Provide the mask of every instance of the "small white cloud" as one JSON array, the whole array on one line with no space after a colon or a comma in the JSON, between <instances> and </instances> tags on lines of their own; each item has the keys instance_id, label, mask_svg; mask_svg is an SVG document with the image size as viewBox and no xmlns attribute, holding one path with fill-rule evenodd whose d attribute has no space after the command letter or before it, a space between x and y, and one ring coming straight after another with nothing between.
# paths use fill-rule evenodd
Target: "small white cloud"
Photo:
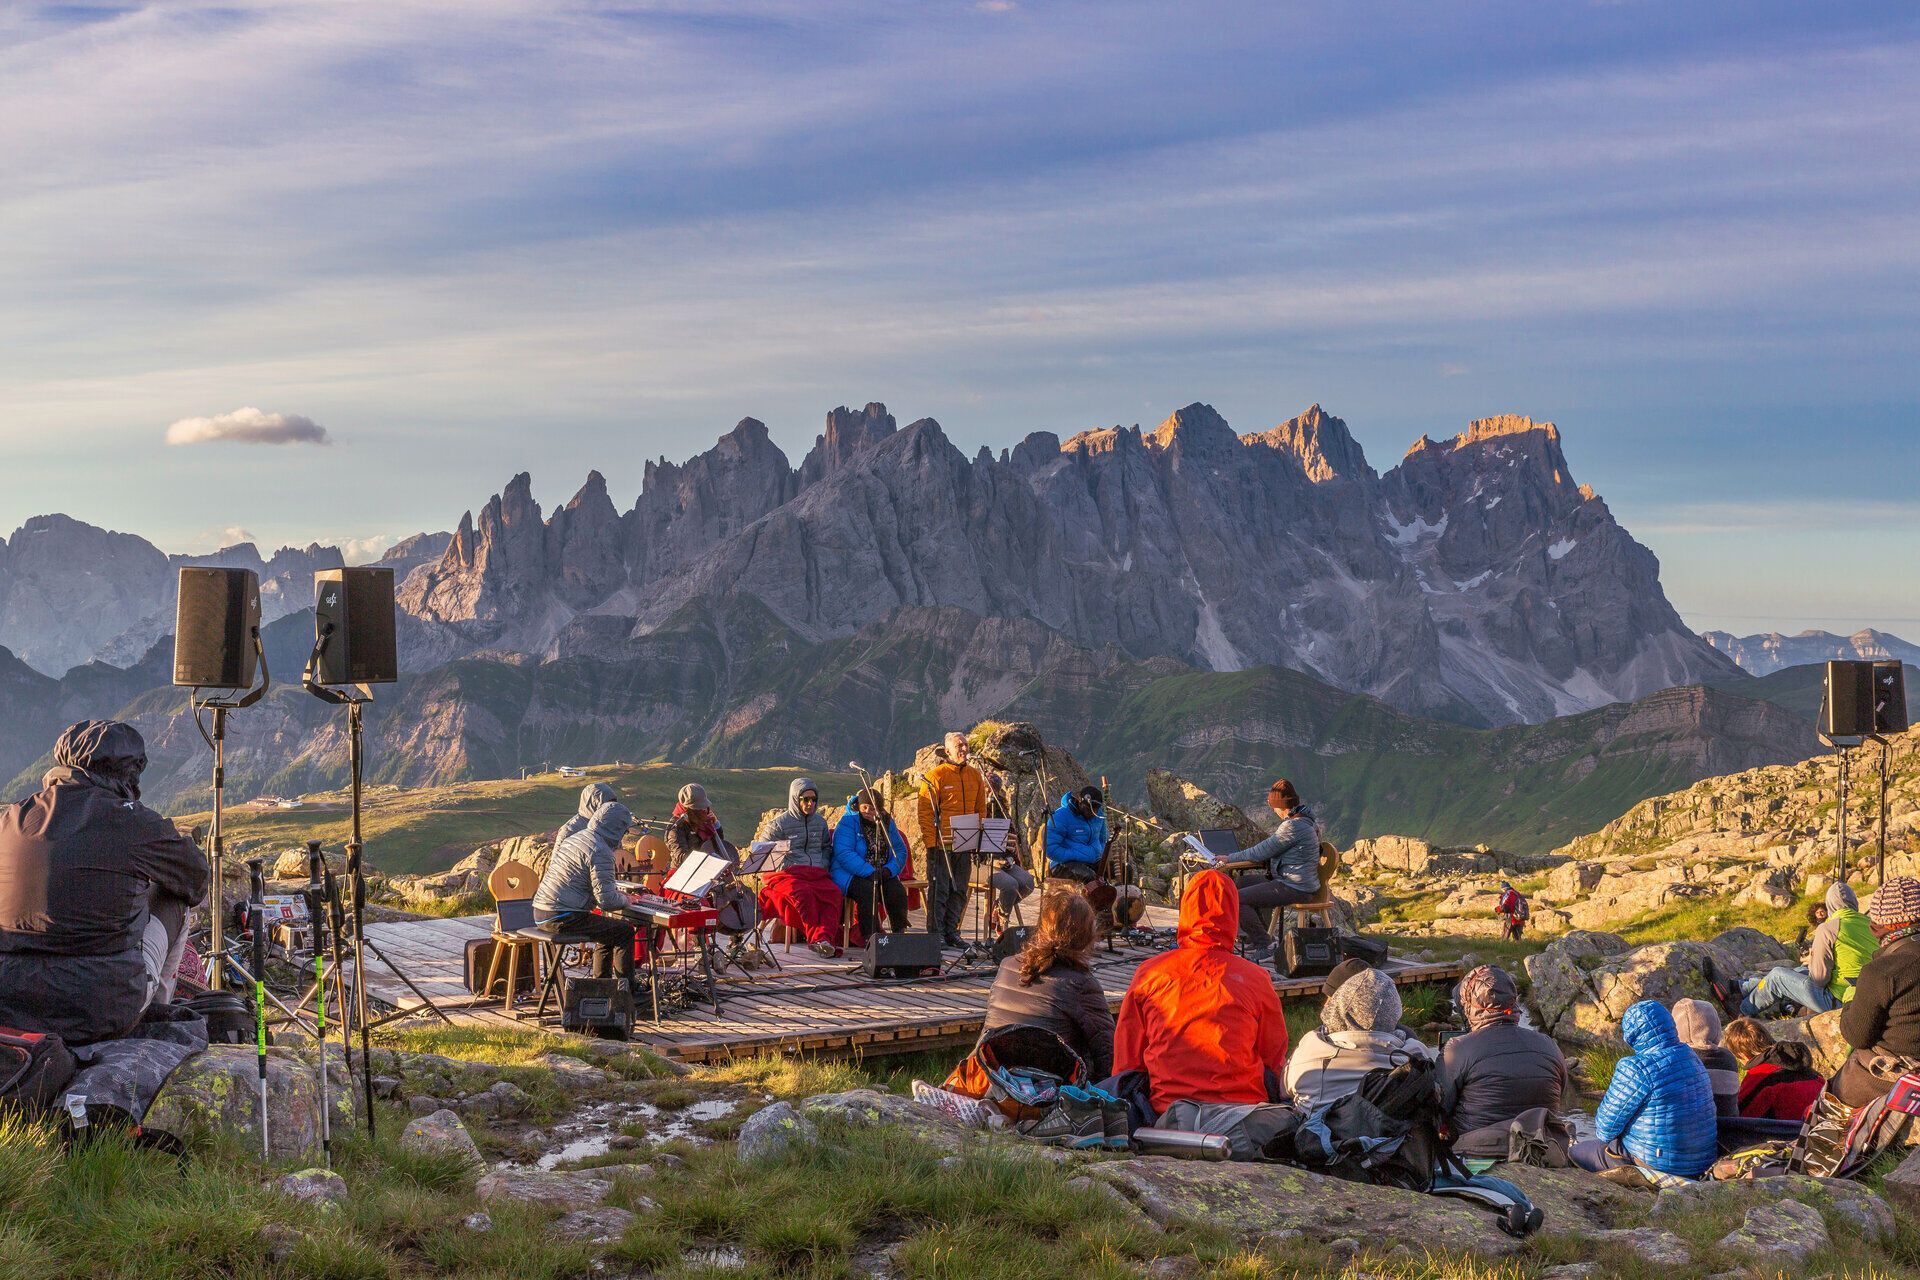
<instances>
[{"instance_id":1,"label":"small white cloud","mask_svg":"<svg viewBox=\"0 0 1920 1280\"><path fill-rule=\"evenodd\" d=\"M310 418L300 415L264 411L256 407L247 406L216 416L187 418L176 421L166 429L165 440L168 445L188 445L221 442L260 444L305 444L326 445L330 443L326 430Z\"/></svg>"},{"instance_id":2,"label":"small white cloud","mask_svg":"<svg viewBox=\"0 0 1920 1280\"><path fill-rule=\"evenodd\" d=\"M981 12L1004 13L1017 11L1018 7L1016 0L979 0L975 7Z\"/></svg>"},{"instance_id":3,"label":"small white cloud","mask_svg":"<svg viewBox=\"0 0 1920 1280\"><path fill-rule=\"evenodd\" d=\"M222 546L228 546L257 541L256 536L250 531L237 525L225 527L217 533L217 537Z\"/></svg>"},{"instance_id":4,"label":"small white cloud","mask_svg":"<svg viewBox=\"0 0 1920 1280\"><path fill-rule=\"evenodd\" d=\"M1469 372L1468 366L1460 363L1446 362L1439 366L1440 376L1449 378L1461 376Z\"/></svg>"},{"instance_id":5,"label":"small white cloud","mask_svg":"<svg viewBox=\"0 0 1920 1280\"><path fill-rule=\"evenodd\" d=\"M396 542L396 538L388 533L340 540L337 544L346 563L350 565L365 564L376 560Z\"/></svg>"}]
</instances>

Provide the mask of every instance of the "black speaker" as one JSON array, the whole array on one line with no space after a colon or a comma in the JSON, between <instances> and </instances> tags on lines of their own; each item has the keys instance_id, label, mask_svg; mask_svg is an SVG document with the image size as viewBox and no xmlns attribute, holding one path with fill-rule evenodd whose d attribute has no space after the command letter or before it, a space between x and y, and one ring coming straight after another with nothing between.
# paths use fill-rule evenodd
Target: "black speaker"
<instances>
[{"instance_id":1,"label":"black speaker","mask_svg":"<svg viewBox=\"0 0 1920 1280\"><path fill-rule=\"evenodd\" d=\"M866 976L884 978L917 976L925 969L938 969L942 963L941 940L937 936L922 932L898 933L882 933L871 939L863 955L859 971Z\"/></svg>"},{"instance_id":2,"label":"black speaker","mask_svg":"<svg viewBox=\"0 0 1920 1280\"><path fill-rule=\"evenodd\" d=\"M1874 732L1874 662L1855 660L1829 660L1826 665L1825 710L1821 731L1827 738L1859 738Z\"/></svg>"},{"instance_id":3,"label":"black speaker","mask_svg":"<svg viewBox=\"0 0 1920 1280\"><path fill-rule=\"evenodd\" d=\"M562 1026L564 1031L593 1034L605 1039L626 1040L630 1038L634 1015L634 1007L631 993L625 981L617 978L576 978L567 982L562 1012Z\"/></svg>"},{"instance_id":4,"label":"black speaker","mask_svg":"<svg viewBox=\"0 0 1920 1280\"><path fill-rule=\"evenodd\" d=\"M1019 953L1024 947L1034 931L1034 926L1021 925L1005 929L996 940L991 951L991 958L997 964Z\"/></svg>"},{"instance_id":5,"label":"black speaker","mask_svg":"<svg viewBox=\"0 0 1920 1280\"><path fill-rule=\"evenodd\" d=\"M1884 735L1903 733L1908 729L1909 724L1904 684L1904 666L1899 660L1880 660L1873 663L1873 718L1874 732Z\"/></svg>"},{"instance_id":6,"label":"black speaker","mask_svg":"<svg viewBox=\"0 0 1920 1280\"><path fill-rule=\"evenodd\" d=\"M396 682L398 678L393 570L389 568L359 567L320 571L315 574L315 612L316 640L323 639L316 671L316 683L326 686Z\"/></svg>"},{"instance_id":7,"label":"black speaker","mask_svg":"<svg viewBox=\"0 0 1920 1280\"><path fill-rule=\"evenodd\" d=\"M1286 930L1283 936L1281 952L1277 956L1288 978L1328 974L1341 960L1340 938L1335 930L1316 926L1302 926Z\"/></svg>"},{"instance_id":8,"label":"black speaker","mask_svg":"<svg viewBox=\"0 0 1920 1280\"><path fill-rule=\"evenodd\" d=\"M173 685L223 689L246 689L254 683L257 663L253 636L260 622L260 593L257 573L249 569L185 567L179 569Z\"/></svg>"}]
</instances>

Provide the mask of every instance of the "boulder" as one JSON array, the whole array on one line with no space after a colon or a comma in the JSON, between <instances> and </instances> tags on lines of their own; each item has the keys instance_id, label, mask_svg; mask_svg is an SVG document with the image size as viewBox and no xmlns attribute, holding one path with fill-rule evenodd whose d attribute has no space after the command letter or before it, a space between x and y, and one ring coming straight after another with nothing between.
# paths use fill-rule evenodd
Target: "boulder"
<instances>
[{"instance_id":1,"label":"boulder","mask_svg":"<svg viewBox=\"0 0 1920 1280\"><path fill-rule=\"evenodd\" d=\"M321 1205L334 1205L344 1202L348 1195L348 1188L343 1178L329 1169L314 1167L283 1175L275 1184L275 1190L283 1196L301 1203Z\"/></svg>"},{"instance_id":2,"label":"boulder","mask_svg":"<svg viewBox=\"0 0 1920 1280\"><path fill-rule=\"evenodd\" d=\"M465 899L481 899L489 896L488 877L500 858L497 845L474 851L446 871L421 875L396 875L387 877L382 884L385 894L400 901L403 905L428 906Z\"/></svg>"},{"instance_id":3,"label":"boulder","mask_svg":"<svg viewBox=\"0 0 1920 1280\"><path fill-rule=\"evenodd\" d=\"M1838 1071L1851 1051L1840 1030L1841 1010L1837 1009L1808 1017L1772 1020L1764 1024L1776 1040L1791 1040L1806 1044L1810 1047L1816 1069L1829 1076Z\"/></svg>"},{"instance_id":4,"label":"boulder","mask_svg":"<svg viewBox=\"0 0 1920 1280\"><path fill-rule=\"evenodd\" d=\"M523 1119L533 1107L532 1098L523 1089L509 1081L502 1080L494 1083L486 1089L467 1098L458 1104L460 1110L467 1115L505 1119Z\"/></svg>"},{"instance_id":5,"label":"boulder","mask_svg":"<svg viewBox=\"0 0 1920 1280\"><path fill-rule=\"evenodd\" d=\"M400 1144L403 1149L430 1154L449 1153L462 1157L474 1168L482 1167L484 1163L476 1143L457 1114L451 1110L444 1108L411 1120L402 1131Z\"/></svg>"},{"instance_id":6,"label":"boulder","mask_svg":"<svg viewBox=\"0 0 1920 1280\"><path fill-rule=\"evenodd\" d=\"M648 1165L615 1165L568 1171L549 1171L509 1165L497 1165L478 1180L476 1192L479 1199L486 1202L510 1201L532 1203L560 1209L569 1209L600 1204L606 1200L618 1179L650 1179L655 1171Z\"/></svg>"},{"instance_id":7,"label":"boulder","mask_svg":"<svg viewBox=\"0 0 1920 1280\"><path fill-rule=\"evenodd\" d=\"M1594 1242L1627 1249L1646 1261L1662 1267L1687 1267L1691 1260L1691 1255L1684 1241L1670 1231L1652 1227L1639 1227L1628 1229L1614 1229L1593 1233L1590 1237Z\"/></svg>"},{"instance_id":8,"label":"boulder","mask_svg":"<svg viewBox=\"0 0 1920 1280\"><path fill-rule=\"evenodd\" d=\"M809 1117L854 1125L896 1124L911 1128L922 1141L949 1151L957 1151L981 1131L963 1124L939 1109L923 1105L901 1095L869 1089L856 1089L840 1093L809 1096L800 1105L800 1110ZM1059 1153L1053 1148L1034 1146L1029 1148L1024 1145L1016 1150L1042 1158Z\"/></svg>"},{"instance_id":9,"label":"boulder","mask_svg":"<svg viewBox=\"0 0 1920 1280\"><path fill-rule=\"evenodd\" d=\"M1793 957L1786 946L1773 937L1753 928L1742 926L1723 931L1710 940L1711 945L1727 952L1739 960L1742 974L1762 973L1778 964L1792 963Z\"/></svg>"},{"instance_id":10,"label":"boulder","mask_svg":"<svg viewBox=\"0 0 1920 1280\"><path fill-rule=\"evenodd\" d=\"M1601 882L1605 870L1601 863L1570 861L1560 865L1548 874L1545 885L1533 896L1539 901L1556 905L1574 902L1589 895Z\"/></svg>"},{"instance_id":11,"label":"boulder","mask_svg":"<svg viewBox=\"0 0 1920 1280\"><path fill-rule=\"evenodd\" d=\"M1792 1174L1731 1182L1694 1182L1660 1190L1651 1215L1657 1221L1689 1217L1708 1207L1729 1205L1749 1209L1789 1200L1824 1209L1848 1223L1852 1231L1871 1244L1891 1238L1896 1230L1895 1216L1885 1200L1857 1181Z\"/></svg>"},{"instance_id":12,"label":"boulder","mask_svg":"<svg viewBox=\"0 0 1920 1280\"><path fill-rule=\"evenodd\" d=\"M598 1246L612 1244L622 1238L628 1226L637 1220L637 1214L627 1210L605 1205L570 1211L550 1224L547 1230L550 1237L564 1241Z\"/></svg>"},{"instance_id":13,"label":"boulder","mask_svg":"<svg viewBox=\"0 0 1920 1280\"><path fill-rule=\"evenodd\" d=\"M1213 829L1231 829L1240 848L1246 848L1264 838L1267 833L1254 823L1237 807L1217 799L1201 788L1164 769L1150 769L1146 781L1151 814L1176 830L1186 832Z\"/></svg>"},{"instance_id":14,"label":"boulder","mask_svg":"<svg viewBox=\"0 0 1920 1280\"><path fill-rule=\"evenodd\" d=\"M1681 997L1714 998L1705 975L1709 962L1719 974L1735 974L1740 968L1737 958L1707 942L1681 941L1646 945L1621 954L1586 957L1557 950L1559 942L1528 958L1525 965L1531 985L1531 997L1542 1029L1564 1042L1582 1044L1618 1037L1621 1018L1629 1006L1647 998L1668 1004Z\"/></svg>"},{"instance_id":15,"label":"boulder","mask_svg":"<svg viewBox=\"0 0 1920 1280\"><path fill-rule=\"evenodd\" d=\"M1920 1218L1920 1150L1915 1150L1907 1156L1901 1164L1884 1178L1883 1187L1886 1196L1899 1206L1906 1216Z\"/></svg>"},{"instance_id":16,"label":"boulder","mask_svg":"<svg viewBox=\"0 0 1920 1280\"><path fill-rule=\"evenodd\" d=\"M307 882L309 878L309 863L306 849L303 847L282 852L274 861L269 874L275 880ZM338 855L323 853L323 862L337 874L343 874L345 867L344 858Z\"/></svg>"},{"instance_id":17,"label":"boulder","mask_svg":"<svg viewBox=\"0 0 1920 1280\"><path fill-rule=\"evenodd\" d=\"M165 1080L142 1123L145 1128L189 1140L211 1136L231 1136L258 1147L260 1098L255 1049L234 1045L215 1045L187 1059ZM268 1049L267 1121L269 1141L274 1158L319 1157L319 1085L317 1072L289 1048ZM329 1055L329 1105L332 1129L343 1132L355 1123L357 1094L337 1055Z\"/></svg>"},{"instance_id":18,"label":"boulder","mask_svg":"<svg viewBox=\"0 0 1920 1280\"><path fill-rule=\"evenodd\" d=\"M745 1121L738 1134L737 1153L740 1160L749 1163L777 1159L796 1147L805 1148L819 1145L819 1134L813 1123L785 1101L772 1104L756 1112Z\"/></svg>"},{"instance_id":19,"label":"boulder","mask_svg":"<svg viewBox=\"0 0 1920 1280\"><path fill-rule=\"evenodd\" d=\"M1778 909L1790 908L1796 900L1794 872L1786 868L1777 868L1759 874L1734 898L1737 904L1751 903Z\"/></svg>"},{"instance_id":20,"label":"boulder","mask_svg":"<svg viewBox=\"0 0 1920 1280\"><path fill-rule=\"evenodd\" d=\"M1782 1200L1771 1204L1758 1205L1748 1210L1744 1222L1719 1241L1719 1247L1729 1252L1754 1258L1770 1264L1782 1262L1802 1263L1832 1243L1823 1219L1817 1210L1795 1200Z\"/></svg>"}]
</instances>

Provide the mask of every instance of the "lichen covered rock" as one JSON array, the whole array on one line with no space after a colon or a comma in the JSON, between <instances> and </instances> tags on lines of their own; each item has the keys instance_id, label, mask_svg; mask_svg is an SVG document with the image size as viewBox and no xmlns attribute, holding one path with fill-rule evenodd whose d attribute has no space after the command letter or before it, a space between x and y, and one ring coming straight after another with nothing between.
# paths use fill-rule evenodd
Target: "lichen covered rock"
<instances>
[{"instance_id":1,"label":"lichen covered rock","mask_svg":"<svg viewBox=\"0 0 1920 1280\"><path fill-rule=\"evenodd\" d=\"M147 1128L191 1142L211 1137L236 1137L251 1145L258 1144L260 1099L255 1050L235 1045L215 1045L183 1062L163 1084L142 1123ZM290 1049L270 1047L267 1057L267 1114L269 1143L275 1158L316 1158L320 1153L320 1093L317 1072ZM329 1104L333 1129L343 1132L355 1122L358 1096L337 1055L330 1059Z\"/></svg>"}]
</instances>

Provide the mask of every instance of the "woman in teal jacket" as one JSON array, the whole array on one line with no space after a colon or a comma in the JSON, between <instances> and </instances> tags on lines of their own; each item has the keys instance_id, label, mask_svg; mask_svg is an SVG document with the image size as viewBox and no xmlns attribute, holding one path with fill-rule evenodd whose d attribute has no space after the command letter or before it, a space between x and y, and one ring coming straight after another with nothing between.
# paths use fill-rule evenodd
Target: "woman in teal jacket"
<instances>
[{"instance_id":1,"label":"woman in teal jacket","mask_svg":"<svg viewBox=\"0 0 1920 1280\"><path fill-rule=\"evenodd\" d=\"M1109 840L1108 829L1103 813L1104 797L1098 787L1086 786L1079 791L1064 794L1045 827L1044 846L1050 876L1081 881L1093 880Z\"/></svg>"},{"instance_id":2,"label":"woman in teal jacket","mask_svg":"<svg viewBox=\"0 0 1920 1280\"><path fill-rule=\"evenodd\" d=\"M907 863L908 847L902 834L873 792L864 790L849 797L841 817L834 829L830 874L856 912L860 937L851 940L857 947L879 931L880 908L884 906L889 932L904 933L908 926L908 895L899 875Z\"/></svg>"}]
</instances>

